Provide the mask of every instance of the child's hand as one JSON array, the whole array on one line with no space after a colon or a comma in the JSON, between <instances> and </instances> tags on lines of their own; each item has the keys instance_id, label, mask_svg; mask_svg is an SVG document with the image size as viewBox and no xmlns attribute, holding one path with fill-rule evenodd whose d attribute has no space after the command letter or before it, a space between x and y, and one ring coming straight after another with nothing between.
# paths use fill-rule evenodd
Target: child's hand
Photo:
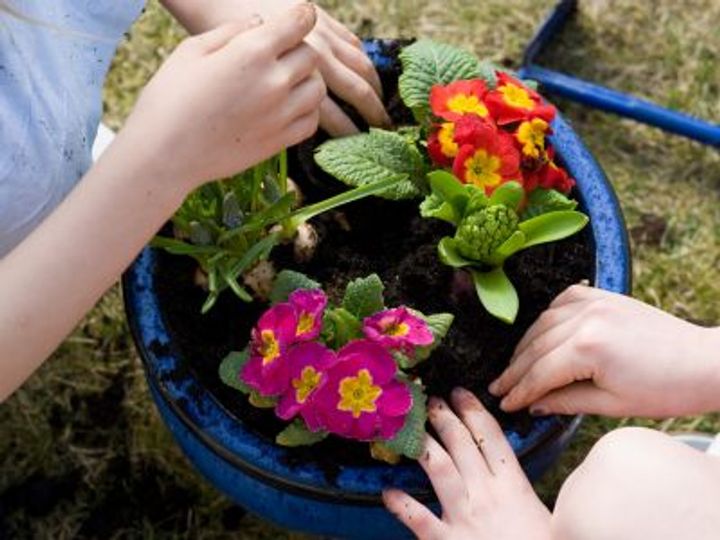
<instances>
[{"instance_id":1,"label":"child's hand","mask_svg":"<svg viewBox=\"0 0 720 540\"><path fill-rule=\"evenodd\" d=\"M458 389L453 392L452 400L457 416L442 400L431 400L429 418L443 445L428 436L425 453L419 462L429 476L442 508L442 520L409 495L397 490L387 490L384 494L385 505L420 539L456 540L517 540L547 540L550 536L550 514L534 493L500 427L474 396L467 391Z\"/></svg>"},{"instance_id":2,"label":"child's hand","mask_svg":"<svg viewBox=\"0 0 720 540\"><path fill-rule=\"evenodd\" d=\"M382 90L379 77L371 61L363 51L361 41L343 25L334 19L323 10L317 6L317 24L306 40L320 55L320 71L330 90L338 97L355 107L370 125L379 127L391 124L381 100ZM205 31L232 20L244 19L256 14L265 19L283 16L300 0L211 0L203 2L195 2L188 0L162 0L166 7L178 16L186 27L193 31ZM357 128L335 102L328 98L322 102L320 124L332 136L348 135L357 132Z\"/></svg>"},{"instance_id":3,"label":"child's hand","mask_svg":"<svg viewBox=\"0 0 720 540\"><path fill-rule=\"evenodd\" d=\"M231 23L184 41L165 63L143 92L120 138L156 170L162 170L177 179L177 185L163 188L189 191L203 182L237 173L312 135L318 127L320 105L326 97L326 87L318 72L318 52L302 41L315 26L316 14L311 4L303 4L266 23Z\"/></svg>"},{"instance_id":4,"label":"child's hand","mask_svg":"<svg viewBox=\"0 0 720 540\"><path fill-rule=\"evenodd\" d=\"M706 329L683 321L634 299L584 286L573 286L560 295L530 329L518 346L509 368L490 388L493 394L505 397L501 405L504 410L513 411L530 406L533 413L540 415L555 413L565 414L588 413L616 416L633 416L662 417L701 413L720 409L720 335L717 329Z\"/></svg>"}]
</instances>

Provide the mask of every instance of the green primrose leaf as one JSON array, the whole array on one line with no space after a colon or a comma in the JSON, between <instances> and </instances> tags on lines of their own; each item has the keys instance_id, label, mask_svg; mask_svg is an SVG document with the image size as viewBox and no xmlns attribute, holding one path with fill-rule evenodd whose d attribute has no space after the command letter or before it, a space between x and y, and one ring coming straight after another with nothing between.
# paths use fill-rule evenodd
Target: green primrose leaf
<instances>
[{"instance_id":1,"label":"green primrose leaf","mask_svg":"<svg viewBox=\"0 0 720 540\"><path fill-rule=\"evenodd\" d=\"M526 236L525 248L545 243L557 241L571 236L584 228L590 220L585 214L575 211L553 211L525 221L519 224L519 228Z\"/></svg>"},{"instance_id":2,"label":"green primrose leaf","mask_svg":"<svg viewBox=\"0 0 720 540\"><path fill-rule=\"evenodd\" d=\"M431 218L443 220L457 227L458 221L455 210L450 204L446 202L438 195L433 192L424 199L420 205L420 213L423 218Z\"/></svg>"},{"instance_id":3,"label":"green primrose leaf","mask_svg":"<svg viewBox=\"0 0 720 540\"><path fill-rule=\"evenodd\" d=\"M232 352L224 358L219 367L218 373L223 383L235 389L247 394L251 393L251 388L240 380L240 372L250 358L249 350L247 348L240 352Z\"/></svg>"},{"instance_id":4,"label":"green primrose leaf","mask_svg":"<svg viewBox=\"0 0 720 540\"><path fill-rule=\"evenodd\" d=\"M457 251L455 238L445 237L438 243L438 251L440 259L446 265L456 268L461 268L477 264L476 262L466 259Z\"/></svg>"},{"instance_id":5,"label":"green primrose leaf","mask_svg":"<svg viewBox=\"0 0 720 540\"><path fill-rule=\"evenodd\" d=\"M525 247L526 241L526 236L522 231L518 230L513 233L502 245L498 247L493 256L493 264L501 265L505 260Z\"/></svg>"},{"instance_id":6,"label":"green primrose leaf","mask_svg":"<svg viewBox=\"0 0 720 540\"><path fill-rule=\"evenodd\" d=\"M519 309L519 300L517 292L515 288L508 278L503 269L500 267L487 272L483 272L472 270L471 272L478 296L483 305L491 315L508 324L514 323Z\"/></svg>"},{"instance_id":7,"label":"green primrose leaf","mask_svg":"<svg viewBox=\"0 0 720 540\"><path fill-rule=\"evenodd\" d=\"M316 150L315 161L324 171L348 185L355 187L390 179L396 180L392 186L378 195L390 199L404 199L415 198L427 191L425 176L425 166L423 158L416 145L409 142L404 136L397 133L372 128L368 133L327 141Z\"/></svg>"},{"instance_id":8,"label":"green primrose leaf","mask_svg":"<svg viewBox=\"0 0 720 540\"><path fill-rule=\"evenodd\" d=\"M454 321L454 315L449 313L440 313L427 316L416 310L411 310L411 312L422 319L428 326L434 338L433 342L430 346L416 348L415 357L411 359L401 359L404 364L399 364L402 369L412 368L428 359L436 348L440 345L442 341L447 335Z\"/></svg>"},{"instance_id":9,"label":"green primrose leaf","mask_svg":"<svg viewBox=\"0 0 720 540\"><path fill-rule=\"evenodd\" d=\"M556 190L551 190L539 188L531 193L528 198L528 203L521 217L523 221L554 211L569 210L573 210L577 207L578 203Z\"/></svg>"},{"instance_id":10,"label":"green primrose leaf","mask_svg":"<svg viewBox=\"0 0 720 540\"><path fill-rule=\"evenodd\" d=\"M342 303L342 307L360 320L361 320L384 309L384 300L383 296L384 286L380 277L376 274L372 274L364 278L360 278L348 283Z\"/></svg>"},{"instance_id":11,"label":"green primrose leaf","mask_svg":"<svg viewBox=\"0 0 720 540\"><path fill-rule=\"evenodd\" d=\"M290 424L281 432L276 437L276 444L287 447L307 446L315 444L321 441L327 437L328 433L320 431L316 432L311 432L301 420L296 420Z\"/></svg>"},{"instance_id":12,"label":"green primrose leaf","mask_svg":"<svg viewBox=\"0 0 720 540\"><path fill-rule=\"evenodd\" d=\"M277 404L278 399L275 397L271 397L263 396L255 390L252 390L249 396L248 402L254 407L262 409L269 409L274 408Z\"/></svg>"},{"instance_id":13,"label":"green primrose leaf","mask_svg":"<svg viewBox=\"0 0 720 540\"><path fill-rule=\"evenodd\" d=\"M344 308L334 308L336 309L327 310L323 319L323 331L324 341L332 344L334 349L339 349L354 339L362 337L362 323L360 319Z\"/></svg>"},{"instance_id":14,"label":"green primrose leaf","mask_svg":"<svg viewBox=\"0 0 720 540\"><path fill-rule=\"evenodd\" d=\"M502 204L514 210L518 209L524 196L524 190L521 184L515 181L510 181L496 188L490 198L489 204L492 205Z\"/></svg>"},{"instance_id":15,"label":"green primrose leaf","mask_svg":"<svg viewBox=\"0 0 720 540\"><path fill-rule=\"evenodd\" d=\"M403 49L399 56L403 68L399 83L399 89L402 100L413 112L418 122L422 123L430 112L429 99L431 88L437 84L445 85L458 80L478 78L481 74L480 62L472 53L456 47L426 39L422 39Z\"/></svg>"},{"instance_id":16,"label":"green primrose leaf","mask_svg":"<svg viewBox=\"0 0 720 540\"><path fill-rule=\"evenodd\" d=\"M393 439L381 442L385 447L396 454L404 455L411 459L419 459L422 454L425 431L425 425L427 418L427 412L426 407L427 397L422 386L416 383L407 383L412 395L413 403L412 408L406 417L404 426Z\"/></svg>"},{"instance_id":17,"label":"green primrose leaf","mask_svg":"<svg viewBox=\"0 0 720 540\"><path fill-rule=\"evenodd\" d=\"M456 223L460 221L465 213L470 194L462 183L452 174L446 171L439 170L428 174L428 178L432 192L437 195L454 209Z\"/></svg>"},{"instance_id":18,"label":"green primrose leaf","mask_svg":"<svg viewBox=\"0 0 720 540\"><path fill-rule=\"evenodd\" d=\"M273 284L272 290L270 294L270 301L275 304L287 301L291 293L299 289L320 289L321 285L307 276L301 273L289 270L282 270L277 276Z\"/></svg>"}]
</instances>

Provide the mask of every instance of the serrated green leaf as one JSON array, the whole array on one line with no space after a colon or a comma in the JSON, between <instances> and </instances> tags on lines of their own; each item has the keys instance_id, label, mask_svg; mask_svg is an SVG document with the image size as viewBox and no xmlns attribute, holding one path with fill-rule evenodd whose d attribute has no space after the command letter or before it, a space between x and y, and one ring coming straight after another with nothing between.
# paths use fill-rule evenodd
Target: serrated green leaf
<instances>
[{"instance_id":1,"label":"serrated green leaf","mask_svg":"<svg viewBox=\"0 0 720 540\"><path fill-rule=\"evenodd\" d=\"M362 323L360 319L344 308L334 308L336 309L327 310L323 319L323 339L326 343L331 344L334 349L339 349L354 339L362 337Z\"/></svg>"},{"instance_id":2,"label":"serrated green leaf","mask_svg":"<svg viewBox=\"0 0 720 540\"><path fill-rule=\"evenodd\" d=\"M245 364L250 360L249 350L246 349L240 352L231 352L224 358L219 367L218 373L223 383L231 387L244 393L248 394L253 390L240 380L240 373Z\"/></svg>"},{"instance_id":3,"label":"serrated green leaf","mask_svg":"<svg viewBox=\"0 0 720 540\"><path fill-rule=\"evenodd\" d=\"M460 255L455 245L455 240L450 237L443 237L438 245L438 254L442 263L455 268L461 268L478 264L475 262L467 259Z\"/></svg>"},{"instance_id":4,"label":"serrated green leaf","mask_svg":"<svg viewBox=\"0 0 720 540\"><path fill-rule=\"evenodd\" d=\"M544 214L523 222L518 227L526 235L525 248L541 244L557 241L569 237L583 229L590 220L585 214L575 211L556 211Z\"/></svg>"},{"instance_id":5,"label":"serrated green leaf","mask_svg":"<svg viewBox=\"0 0 720 540\"><path fill-rule=\"evenodd\" d=\"M394 178L395 183L385 191L381 192L379 196L390 199L405 199L419 197L423 192L425 166L422 156L416 146L397 133L374 129L368 133L327 141L316 150L315 161L324 171L350 186L360 186Z\"/></svg>"},{"instance_id":6,"label":"serrated green leaf","mask_svg":"<svg viewBox=\"0 0 720 540\"><path fill-rule=\"evenodd\" d=\"M328 434L322 431L316 432L311 432L301 420L296 420L290 424L281 432L276 437L276 443L282 446L288 447L307 446L315 444L326 438Z\"/></svg>"},{"instance_id":7,"label":"serrated green leaf","mask_svg":"<svg viewBox=\"0 0 720 540\"><path fill-rule=\"evenodd\" d=\"M529 195L527 207L522 214L523 221L554 211L573 210L577 207L578 202L569 198L560 192L553 190L538 188Z\"/></svg>"},{"instance_id":8,"label":"serrated green leaf","mask_svg":"<svg viewBox=\"0 0 720 540\"><path fill-rule=\"evenodd\" d=\"M413 405L411 410L406 417L404 426L393 439L381 442L385 447L396 454L404 455L409 458L414 459L419 459L422 454L424 447L425 425L427 418L427 411L426 406L427 398L423 390L422 386L416 383L407 383L411 392L413 401Z\"/></svg>"},{"instance_id":9,"label":"serrated green leaf","mask_svg":"<svg viewBox=\"0 0 720 540\"><path fill-rule=\"evenodd\" d=\"M287 301L291 293L299 289L320 289L321 285L307 276L301 273L289 270L282 270L277 276L273 284L272 290L270 294L270 300L272 304L275 304Z\"/></svg>"},{"instance_id":10,"label":"serrated green leaf","mask_svg":"<svg viewBox=\"0 0 720 540\"><path fill-rule=\"evenodd\" d=\"M522 201L525 194L522 186L519 182L511 181L503 184L494 190L489 202L490 205L502 204L514 210L518 209Z\"/></svg>"},{"instance_id":11,"label":"serrated green leaf","mask_svg":"<svg viewBox=\"0 0 720 540\"><path fill-rule=\"evenodd\" d=\"M425 315L421 316L431 331L434 337L436 343L441 342L447 335L454 321L454 315L449 313L437 313L439 314Z\"/></svg>"},{"instance_id":12,"label":"serrated green leaf","mask_svg":"<svg viewBox=\"0 0 720 540\"><path fill-rule=\"evenodd\" d=\"M483 272L472 270L471 272L478 296L483 305L491 315L508 324L514 323L519 309L519 300L516 289L510 281L502 268L497 268L487 272Z\"/></svg>"},{"instance_id":13,"label":"serrated green leaf","mask_svg":"<svg viewBox=\"0 0 720 540\"><path fill-rule=\"evenodd\" d=\"M372 274L364 278L360 278L348 283L342 303L342 307L360 320L361 320L384 309L384 300L383 296L384 286L380 277L376 274Z\"/></svg>"},{"instance_id":14,"label":"serrated green leaf","mask_svg":"<svg viewBox=\"0 0 720 540\"><path fill-rule=\"evenodd\" d=\"M472 79L481 76L480 62L476 56L469 52L449 45L435 42L431 40L424 39L416 42L403 50L399 56L404 70L399 81L399 89L401 97L406 105L413 111L417 120L421 123L428 115L430 110L429 99L431 88L437 84L447 85L452 82L463 79Z\"/></svg>"},{"instance_id":15,"label":"serrated green leaf","mask_svg":"<svg viewBox=\"0 0 720 540\"><path fill-rule=\"evenodd\" d=\"M424 347L417 347L415 350L415 355L413 359L403 354L401 358L396 356L396 361L402 369L409 369L414 367L430 358L433 351L440 345L442 341L447 335L454 321L454 315L447 313L434 314L427 316L420 312L415 310L409 310L414 314L422 319L428 326L433 336L434 340L431 345Z\"/></svg>"}]
</instances>

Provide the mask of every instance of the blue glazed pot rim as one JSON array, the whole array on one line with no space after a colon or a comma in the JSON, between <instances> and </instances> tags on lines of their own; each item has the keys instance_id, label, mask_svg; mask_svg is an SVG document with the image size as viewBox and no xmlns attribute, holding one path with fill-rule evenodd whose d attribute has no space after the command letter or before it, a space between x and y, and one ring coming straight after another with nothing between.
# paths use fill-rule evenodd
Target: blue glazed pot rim
<instances>
[{"instance_id":1,"label":"blue glazed pot rim","mask_svg":"<svg viewBox=\"0 0 720 540\"><path fill-rule=\"evenodd\" d=\"M291 464L291 449L283 448L249 430L218 402L183 365L182 360L174 347L154 291L156 253L147 247L123 277L123 290L131 331L139 350L149 381L175 413L211 450L233 465L270 484L317 498L351 501L363 504L378 504L382 488L390 485L405 490L422 499L432 499L432 490L423 472L416 464L384 465L342 468L332 482L316 464L307 463L297 466ZM582 207L590 215L596 255L595 286L614 292L629 293L631 283L629 246L623 217L616 197L601 168L565 120L559 115L553 124L552 142L560 159L572 177L577 179L578 198ZM520 458L541 450L546 442L577 428L579 417L567 418L536 418L527 437L515 432L507 432L508 439ZM382 63L380 41L372 41L365 44L371 57L378 64Z\"/></svg>"}]
</instances>

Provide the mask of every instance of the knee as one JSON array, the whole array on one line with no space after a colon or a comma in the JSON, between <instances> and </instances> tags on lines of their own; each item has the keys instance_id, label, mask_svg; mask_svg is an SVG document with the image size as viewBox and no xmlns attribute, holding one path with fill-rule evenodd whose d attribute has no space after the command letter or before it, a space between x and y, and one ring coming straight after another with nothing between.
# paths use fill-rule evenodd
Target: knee
<instances>
[{"instance_id":1,"label":"knee","mask_svg":"<svg viewBox=\"0 0 720 540\"><path fill-rule=\"evenodd\" d=\"M623 537L617 536L618 520L622 518L624 501L632 497L639 484L645 487L647 478L658 472L656 468L662 465L655 462L652 456L657 456L657 446L667 440L667 436L651 430L640 428L623 428L611 432L600 439L594 446L582 464L568 478L559 493L553 517L554 537L563 540L596 540Z\"/></svg>"}]
</instances>

